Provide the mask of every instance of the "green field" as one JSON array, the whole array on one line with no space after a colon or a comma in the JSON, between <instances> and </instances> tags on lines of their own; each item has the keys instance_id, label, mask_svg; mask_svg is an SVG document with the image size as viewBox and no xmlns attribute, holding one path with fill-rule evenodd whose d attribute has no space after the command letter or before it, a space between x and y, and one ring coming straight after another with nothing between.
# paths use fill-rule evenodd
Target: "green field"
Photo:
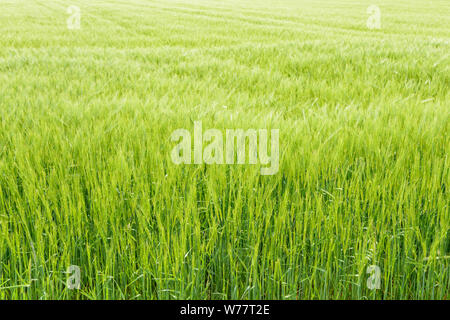
<instances>
[{"instance_id":1,"label":"green field","mask_svg":"<svg viewBox=\"0 0 450 320\"><path fill-rule=\"evenodd\" d=\"M0 299L449 299L450 283L450 71L450 4L448 0L279 0L125 1L1 0L0 5ZM182 127L192 132L195 121L202 121L203 129L279 129L279 171L273 175L260 175L260 165L176 164L171 160L171 132ZM370 29L367 25L369 5L381 8L381 29ZM71 289L67 284L71 264L80 267L80 288ZM379 266L380 287L370 289L367 284L369 266ZM71 4L80 7L80 29L68 29Z\"/></svg>"}]
</instances>

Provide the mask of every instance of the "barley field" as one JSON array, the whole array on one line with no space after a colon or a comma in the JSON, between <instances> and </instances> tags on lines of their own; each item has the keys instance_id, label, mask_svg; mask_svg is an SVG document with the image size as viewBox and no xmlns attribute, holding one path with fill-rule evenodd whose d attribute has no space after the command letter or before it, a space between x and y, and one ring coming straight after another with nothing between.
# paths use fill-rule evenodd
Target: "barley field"
<instances>
[{"instance_id":1,"label":"barley field","mask_svg":"<svg viewBox=\"0 0 450 320\"><path fill-rule=\"evenodd\" d=\"M1 0L0 5L0 299L449 299L450 283L450 160L448 155L450 148L450 4L448 0L222 0L133 0L129 1ZM204 129L279 129L279 169L274 175L260 175L261 164L175 164L171 158L173 131L182 127L192 133L195 121L201 121ZM373 4L378 8L379 27L369 27Z\"/></svg>"}]
</instances>

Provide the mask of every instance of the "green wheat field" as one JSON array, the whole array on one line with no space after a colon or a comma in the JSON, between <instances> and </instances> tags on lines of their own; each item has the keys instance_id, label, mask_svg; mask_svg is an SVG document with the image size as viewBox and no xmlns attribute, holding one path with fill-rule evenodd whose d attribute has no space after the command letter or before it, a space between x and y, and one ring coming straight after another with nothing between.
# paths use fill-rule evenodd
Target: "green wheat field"
<instances>
[{"instance_id":1,"label":"green wheat field","mask_svg":"<svg viewBox=\"0 0 450 320\"><path fill-rule=\"evenodd\" d=\"M2 0L0 4L0 299L449 299L450 285L450 89L450 4L448 0L202 0L128 1ZM180 127L192 132L195 121L202 121L204 129L279 129L279 171L273 175L260 175L260 164L176 164L171 160L172 132ZM380 8L381 28L368 28L371 4ZM80 8L80 28L68 28L72 5ZM79 287L70 286L70 266L80 267ZM370 286L375 276L380 286Z\"/></svg>"}]
</instances>

